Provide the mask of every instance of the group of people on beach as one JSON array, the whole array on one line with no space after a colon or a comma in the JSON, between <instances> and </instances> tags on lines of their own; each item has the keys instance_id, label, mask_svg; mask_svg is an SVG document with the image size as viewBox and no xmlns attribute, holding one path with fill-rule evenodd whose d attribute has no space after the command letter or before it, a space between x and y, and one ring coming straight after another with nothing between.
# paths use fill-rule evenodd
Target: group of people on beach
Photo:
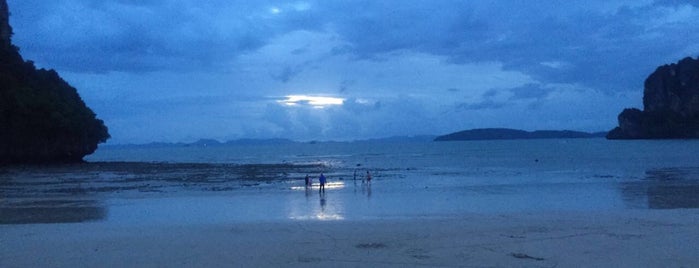
<instances>
[{"instance_id":1,"label":"group of people on beach","mask_svg":"<svg viewBox=\"0 0 699 268\"><path fill-rule=\"evenodd\" d=\"M318 176L319 186L319 193L324 193L325 191L325 184L327 183L327 179L321 171L319 178ZM366 177L362 180L362 184L363 183L371 184L372 177L371 173L367 170L366 173ZM305 186L308 187L312 187L312 178L307 174L305 177ZM356 171L355 169L353 179L356 180L357 176Z\"/></svg>"}]
</instances>

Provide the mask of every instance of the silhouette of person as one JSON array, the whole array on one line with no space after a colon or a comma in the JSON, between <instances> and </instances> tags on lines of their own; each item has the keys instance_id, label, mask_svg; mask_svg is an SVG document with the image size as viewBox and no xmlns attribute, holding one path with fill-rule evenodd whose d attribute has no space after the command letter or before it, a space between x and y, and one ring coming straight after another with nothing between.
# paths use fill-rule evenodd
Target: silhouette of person
<instances>
[{"instance_id":1,"label":"silhouette of person","mask_svg":"<svg viewBox=\"0 0 699 268\"><path fill-rule=\"evenodd\" d=\"M305 185L306 187L310 186L310 178L308 174L305 176Z\"/></svg>"},{"instance_id":2,"label":"silhouette of person","mask_svg":"<svg viewBox=\"0 0 699 268\"><path fill-rule=\"evenodd\" d=\"M371 183L372 177L369 171L367 169L366 176L366 180L368 184Z\"/></svg>"},{"instance_id":3,"label":"silhouette of person","mask_svg":"<svg viewBox=\"0 0 699 268\"><path fill-rule=\"evenodd\" d=\"M320 187L319 189L319 193L322 192L324 193L325 191L326 178L323 173L321 173L319 179Z\"/></svg>"}]
</instances>

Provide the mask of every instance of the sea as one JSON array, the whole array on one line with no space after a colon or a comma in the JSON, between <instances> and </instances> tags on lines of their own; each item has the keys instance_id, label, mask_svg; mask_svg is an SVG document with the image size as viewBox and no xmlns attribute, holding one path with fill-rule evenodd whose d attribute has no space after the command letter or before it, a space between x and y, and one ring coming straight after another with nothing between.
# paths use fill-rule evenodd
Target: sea
<instances>
[{"instance_id":1,"label":"sea","mask_svg":"<svg viewBox=\"0 0 699 268\"><path fill-rule=\"evenodd\" d=\"M460 217L474 213L507 213L665 209L699 208L699 140L611 140L592 138L587 139L502 140L431 142L328 142L260 144L137 146L103 146L85 159L90 164L66 167L24 168L0 172L0 192L6 197L0 205L0 214L4 214L6 224L92 221L111 224L178 224L277 221L321 221ZM322 172L328 179L325 191L319 191L318 178ZM35 215L48 212L65 217L43 217ZM308 174L313 185L306 186L303 178ZM373 176L371 182L366 181L367 171Z\"/></svg>"}]
</instances>

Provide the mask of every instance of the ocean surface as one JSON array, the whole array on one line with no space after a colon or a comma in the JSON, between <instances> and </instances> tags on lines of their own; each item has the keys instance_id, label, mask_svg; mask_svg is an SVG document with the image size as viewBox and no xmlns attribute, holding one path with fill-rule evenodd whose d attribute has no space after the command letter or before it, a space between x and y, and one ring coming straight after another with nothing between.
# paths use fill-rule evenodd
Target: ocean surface
<instances>
[{"instance_id":1,"label":"ocean surface","mask_svg":"<svg viewBox=\"0 0 699 268\"><path fill-rule=\"evenodd\" d=\"M613 141L602 139L548 139L450 142L390 142L302 143L267 145L177 146L104 146L85 159L93 164L57 168L9 170L0 173L0 189L5 197L0 213L7 218L15 217L14 223L93 221L111 224L172 224L237 222L242 221L355 220L448 217L473 213L498 213L556 211L699 208L699 140ZM317 178L322 171L330 180L325 193L319 193ZM303 177L308 173L315 185L305 188ZM41 218L37 213L55 213L66 217ZM362 181L368 171L374 176L371 184Z\"/></svg>"}]
</instances>

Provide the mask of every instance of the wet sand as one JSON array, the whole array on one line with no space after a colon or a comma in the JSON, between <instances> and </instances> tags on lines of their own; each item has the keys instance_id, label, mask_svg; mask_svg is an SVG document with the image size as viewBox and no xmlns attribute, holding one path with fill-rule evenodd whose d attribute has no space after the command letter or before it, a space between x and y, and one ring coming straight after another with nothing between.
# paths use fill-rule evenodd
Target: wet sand
<instances>
[{"instance_id":1,"label":"wet sand","mask_svg":"<svg viewBox=\"0 0 699 268\"><path fill-rule=\"evenodd\" d=\"M447 267L690 267L699 265L699 249L696 244L699 239L699 209L676 209L672 210L631 210L608 212L570 212L483 214L472 214L440 219L345 221L286 221L220 224L176 224L153 226L131 225L111 225L99 223L0 225L0 266L5 267L313 267L412 267L416 266Z\"/></svg>"},{"instance_id":2,"label":"wet sand","mask_svg":"<svg viewBox=\"0 0 699 268\"><path fill-rule=\"evenodd\" d=\"M71 223L87 221L175 222L212 224L245 221L328 219L344 220L434 218L472 213L495 213L569 211L601 211L610 210L699 208L699 167L653 169L647 170L640 176L622 176L590 174L578 171L564 172L494 172L451 171L440 169L399 169L395 168L373 169L375 179L371 187L354 177L355 167L341 167L318 164L204 164L115 162L39 167L12 167L0 169L0 224ZM307 174L313 176L323 170L329 179L327 195L321 196L317 193L317 178L312 188L303 187L303 177Z\"/></svg>"},{"instance_id":3,"label":"wet sand","mask_svg":"<svg viewBox=\"0 0 699 268\"><path fill-rule=\"evenodd\" d=\"M462 173L450 174L442 170L377 169L371 187L352 179L353 169L314 165L268 164L258 165L131 163L97 163L89 165L3 169L0 176L0 267L360 267L580 267L693 267L699 265L699 227L699 201L695 191L699 185L699 168L672 168L647 170L644 177L627 178L604 175L570 177L564 173L504 174L468 176ZM303 175L321 171L330 177L327 194L319 194L316 187L308 189L303 186Z\"/></svg>"}]
</instances>

